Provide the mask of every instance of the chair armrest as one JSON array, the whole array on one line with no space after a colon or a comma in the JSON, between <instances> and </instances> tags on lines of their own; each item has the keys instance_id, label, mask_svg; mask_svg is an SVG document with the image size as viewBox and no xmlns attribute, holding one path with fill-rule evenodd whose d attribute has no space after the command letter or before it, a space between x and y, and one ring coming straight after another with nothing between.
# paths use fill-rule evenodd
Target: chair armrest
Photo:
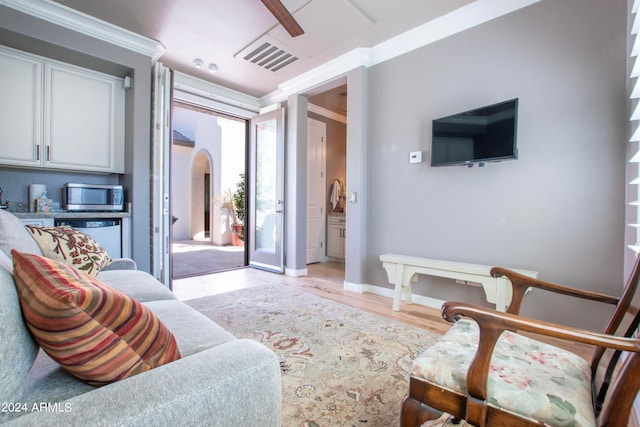
<instances>
[{"instance_id":1,"label":"chair armrest","mask_svg":"<svg viewBox=\"0 0 640 427\"><path fill-rule=\"evenodd\" d=\"M502 333L507 330L517 330L560 339L635 353L635 358L640 357L640 340L603 334L576 328L568 327L502 312L462 302L446 302L442 307L442 315L447 321L455 322L462 317L469 317L478 323L480 330L480 336L479 345L475 356L469 368L467 378L467 389L471 395L482 400L487 398L487 383L491 358L495 344Z\"/></svg>"},{"instance_id":2,"label":"chair armrest","mask_svg":"<svg viewBox=\"0 0 640 427\"><path fill-rule=\"evenodd\" d=\"M518 314L520 310L523 298L529 288L536 288L561 294L615 305L619 302L619 298L600 293L582 290L548 282L527 276L506 268L498 267L493 267L489 273L494 277L505 277L511 282L513 291L513 296L507 312L513 314Z\"/></svg>"},{"instance_id":3,"label":"chair armrest","mask_svg":"<svg viewBox=\"0 0 640 427\"><path fill-rule=\"evenodd\" d=\"M31 412L9 421L8 425L61 425L122 426L203 425L212 426L280 426L282 399L280 366L276 354L256 341L243 339L229 342L189 356L121 381L100 387L57 404L58 410Z\"/></svg>"},{"instance_id":4,"label":"chair armrest","mask_svg":"<svg viewBox=\"0 0 640 427\"><path fill-rule=\"evenodd\" d=\"M133 259L127 258L115 258L110 265L109 265L102 269L106 271L111 270L137 270L137 265Z\"/></svg>"}]
</instances>

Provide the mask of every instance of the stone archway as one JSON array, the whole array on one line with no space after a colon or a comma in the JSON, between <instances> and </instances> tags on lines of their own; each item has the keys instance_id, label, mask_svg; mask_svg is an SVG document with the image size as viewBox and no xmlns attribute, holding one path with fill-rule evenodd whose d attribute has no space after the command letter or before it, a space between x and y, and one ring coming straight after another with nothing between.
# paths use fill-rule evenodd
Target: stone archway
<instances>
[{"instance_id":1,"label":"stone archway","mask_svg":"<svg viewBox=\"0 0 640 427\"><path fill-rule=\"evenodd\" d=\"M209 240L213 245L222 246L230 244L231 234L229 217L230 213L220 201L220 172L212 160L211 155L206 149L195 154L191 168L191 192L190 197L191 211L190 226L191 230L190 235L193 240Z\"/></svg>"}]
</instances>

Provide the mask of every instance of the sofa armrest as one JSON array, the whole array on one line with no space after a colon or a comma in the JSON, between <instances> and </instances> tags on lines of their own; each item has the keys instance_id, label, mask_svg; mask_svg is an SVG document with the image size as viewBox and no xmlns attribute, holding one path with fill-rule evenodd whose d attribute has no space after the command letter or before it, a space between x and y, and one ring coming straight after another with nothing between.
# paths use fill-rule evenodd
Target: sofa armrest
<instances>
[{"instance_id":1,"label":"sofa armrest","mask_svg":"<svg viewBox=\"0 0 640 427\"><path fill-rule=\"evenodd\" d=\"M137 265L133 259L127 258L114 258L111 264L102 269L102 270L106 271L111 270L137 270Z\"/></svg>"},{"instance_id":2,"label":"sofa armrest","mask_svg":"<svg viewBox=\"0 0 640 427\"><path fill-rule=\"evenodd\" d=\"M229 342L192 355L125 380L102 387L56 404L56 410L32 412L10 421L7 425L82 425L105 426L176 425L240 426L281 426L282 395L279 363L276 354L256 341L242 339Z\"/></svg>"}]
</instances>

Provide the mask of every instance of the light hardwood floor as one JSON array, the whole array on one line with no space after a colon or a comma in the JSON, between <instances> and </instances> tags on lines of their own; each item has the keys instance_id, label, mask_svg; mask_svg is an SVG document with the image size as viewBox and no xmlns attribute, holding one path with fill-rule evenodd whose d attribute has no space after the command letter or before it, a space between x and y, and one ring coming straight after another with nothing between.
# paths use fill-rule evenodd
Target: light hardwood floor
<instances>
[{"instance_id":1,"label":"light hardwood floor","mask_svg":"<svg viewBox=\"0 0 640 427\"><path fill-rule=\"evenodd\" d=\"M278 283L288 286L356 308L415 326L425 328L441 334L445 332L451 325L440 316L439 310L430 307L402 304L400 312L394 312L391 308L391 299L369 293L360 293L344 290L343 285L344 277L342 272L330 263L328 265L317 267L310 266L310 276L296 278L251 268L233 270L207 275L173 280L173 290L179 299L185 300L250 287Z\"/></svg>"},{"instance_id":2,"label":"light hardwood floor","mask_svg":"<svg viewBox=\"0 0 640 427\"><path fill-rule=\"evenodd\" d=\"M296 278L251 268L244 268L213 274L173 280L173 290L179 299L186 300L246 288L276 283L288 286L359 309L414 326L424 328L439 334L444 334L452 325L443 319L438 309L417 304L409 304L401 303L400 311L396 312L391 309L393 299L369 293L358 293L346 290L343 288L344 276L341 265L337 263L324 263L309 266L309 276ZM578 354L590 361L591 347L554 340L548 341L553 344Z\"/></svg>"}]
</instances>

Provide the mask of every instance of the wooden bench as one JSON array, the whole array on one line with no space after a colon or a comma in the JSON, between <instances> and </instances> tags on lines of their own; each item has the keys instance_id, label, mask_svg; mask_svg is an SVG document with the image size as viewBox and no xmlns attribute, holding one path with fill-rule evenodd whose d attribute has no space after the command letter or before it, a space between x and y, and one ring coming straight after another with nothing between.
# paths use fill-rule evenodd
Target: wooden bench
<instances>
[{"instance_id":1,"label":"wooden bench","mask_svg":"<svg viewBox=\"0 0 640 427\"><path fill-rule=\"evenodd\" d=\"M412 304L412 296L411 283L416 281L419 274L448 278L463 282L467 284L480 284L485 292L487 301L495 305L497 310L504 312L512 296L511 286L506 278L502 277L495 278L490 275L491 266L441 260L394 254L384 254L379 257L387 273L389 282L395 285L393 304L393 311L399 311L401 299L404 291L406 303ZM538 272L518 269L513 270L537 279Z\"/></svg>"}]
</instances>

